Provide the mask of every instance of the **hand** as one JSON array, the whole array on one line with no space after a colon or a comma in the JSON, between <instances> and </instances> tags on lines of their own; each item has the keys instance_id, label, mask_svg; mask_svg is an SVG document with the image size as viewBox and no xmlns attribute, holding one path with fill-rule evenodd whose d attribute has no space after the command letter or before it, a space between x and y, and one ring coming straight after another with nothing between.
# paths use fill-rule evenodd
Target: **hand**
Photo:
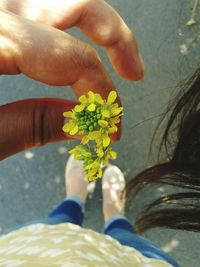
<instances>
[{"instance_id":1,"label":"hand","mask_svg":"<svg viewBox=\"0 0 200 267\"><path fill-rule=\"evenodd\" d=\"M138 50L135 38L133 32L128 27L123 20L115 10L103 0L59 0L59 2L52 0L44 0L40 1L30 0L0 0L0 7L8 10L28 19L55 27L61 30L67 29L74 26L79 28L85 34L96 44L104 47L111 62L117 73L126 79L133 80L138 80L142 78L144 74L144 67L140 56Z\"/></svg>"},{"instance_id":2,"label":"hand","mask_svg":"<svg viewBox=\"0 0 200 267\"><path fill-rule=\"evenodd\" d=\"M0 21L1 25L0 30L0 55L2 59L0 63L0 73L12 74L16 74L21 72L33 79L52 85L71 85L76 95L78 96L83 94L90 90L95 90L105 97L114 86L99 57L93 48L63 32L46 25L39 23L33 22L8 12L4 10L0 10ZM112 8L102 1L87 1L88 7L85 1L67 1L68 7L61 17L61 13L57 12L58 16L52 17L53 11L47 10L44 23L61 28L70 27L77 24L94 42L105 46L108 54L115 69L126 78L136 79L141 78L143 74L143 70L138 72L137 61L138 54L136 45L133 36L128 28ZM0 159L27 148L33 146L41 145L51 141L65 140L66 138L61 129L63 122L62 112L67 109L71 109L76 103L68 100L48 99L35 99L16 102L0 107L0 116L5 119L0 121ZM104 13L97 15L94 2L104 6ZM118 37L110 38L110 34L106 36L102 33L106 31L112 33L118 32ZM23 14L26 18L31 13L29 9L22 8ZM135 60L135 64L129 66L131 55ZM41 21L41 16L35 16L35 20ZM120 130L114 138L119 140ZM92 26L89 32L88 18ZM69 2L74 6L69 11ZM120 35L119 25L123 25ZM127 52L122 56L122 50ZM24 2L28 5L32 2ZM123 45L127 44L127 50ZM129 60L125 59L129 54ZM35 11L43 9L36 8ZM102 30L100 21L102 21ZM93 10L94 16L91 15ZM99 29L95 33L95 29Z\"/></svg>"}]
</instances>

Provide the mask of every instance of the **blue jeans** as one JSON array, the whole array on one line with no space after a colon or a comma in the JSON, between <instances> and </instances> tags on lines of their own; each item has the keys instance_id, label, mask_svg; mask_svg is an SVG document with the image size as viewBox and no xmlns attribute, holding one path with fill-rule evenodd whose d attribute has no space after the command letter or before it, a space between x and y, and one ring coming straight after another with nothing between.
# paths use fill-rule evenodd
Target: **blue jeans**
<instances>
[{"instance_id":1,"label":"blue jeans","mask_svg":"<svg viewBox=\"0 0 200 267\"><path fill-rule=\"evenodd\" d=\"M175 267L180 267L175 260L171 258L168 254L164 252L160 249L152 242L146 239L135 233L134 229L126 217L121 215L117 215L112 217L109 221L106 222L103 229L103 233L110 236L114 239L118 240L122 245L134 248L139 251L144 255L149 258L160 259L165 261L169 263ZM81 226L83 222L84 212L84 205L78 197L69 197L62 202L49 214L47 218L30 222L19 226L18 228L37 223L52 224L67 223L67 222Z\"/></svg>"}]
</instances>

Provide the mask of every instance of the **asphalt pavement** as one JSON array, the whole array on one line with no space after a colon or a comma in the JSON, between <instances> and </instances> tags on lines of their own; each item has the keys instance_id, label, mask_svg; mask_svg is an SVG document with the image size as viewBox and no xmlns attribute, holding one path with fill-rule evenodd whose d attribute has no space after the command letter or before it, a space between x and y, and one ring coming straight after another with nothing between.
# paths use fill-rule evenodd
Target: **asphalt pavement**
<instances>
[{"instance_id":1,"label":"asphalt pavement","mask_svg":"<svg viewBox=\"0 0 200 267\"><path fill-rule=\"evenodd\" d=\"M107 1L119 12L126 22L135 33L146 67L146 74L144 79L139 82L126 81L116 75L103 50L95 46L116 86L124 107L123 128L122 139L114 146L119 155L115 163L123 170L127 180L148 165L148 151L152 134L160 115L169 101L178 91L181 80L195 69L200 61L200 42L199 38L200 28L198 23L192 27L187 27L186 23L190 16L193 0L127 0L123 1L117 0ZM1 232L28 221L46 216L53 207L65 197L64 182L64 170L67 158L68 146L66 142L50 144L43 147L30 149L4 160L0 164L0 228ZM199 253L200 241L199 234L188 233L169 230L156 229L146 232L143 236L149 238L175 258L183 267L200 267L200 258ZM23 75L11 76L1 75L0 80L0 105L20 99L39 97L46 97L75 98L69 87L56 87L44 85L28 78ZM100 232L103 224L101 201L101 181L98 180L93 196L88 200L84 225ZM151 194L147 192L144 196L138 198L128 215L132 221L143 202ZM71 29L69 33L91 44L77 29ZM158 192L165 193L165 188L158 188Z\"/></svg>"}]
</instances>

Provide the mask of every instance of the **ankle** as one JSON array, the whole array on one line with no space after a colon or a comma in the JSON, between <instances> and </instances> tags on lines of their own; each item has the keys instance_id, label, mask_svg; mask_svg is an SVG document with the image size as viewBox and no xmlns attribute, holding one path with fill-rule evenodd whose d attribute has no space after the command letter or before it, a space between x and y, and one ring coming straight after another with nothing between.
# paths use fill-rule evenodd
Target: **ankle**
<instances>
[{"instance_id":1,"label":"ankle","mask_svg":"<svg viewBox=\"0 0 200 267\"><path fill-rule=\"evenodd\" d=\"M106 220L104 220L104 228L105 228L109 225L118 220L124 220L128 221L127 217L125 215L119 214L115 214Z\"/></svg>"},{"instance_id":2,"label":"ankle","mask_svg":"<svg viewBox=\"0 0 200 267\"><path fill-rule=\"evenodd\" d=\"M104 221L106 222L112 218L112 217L119 216L124 216L124 210L120 210L115 208L112 206L110 207L106 206L103 210Z\"/></svg>"}]
</instances>

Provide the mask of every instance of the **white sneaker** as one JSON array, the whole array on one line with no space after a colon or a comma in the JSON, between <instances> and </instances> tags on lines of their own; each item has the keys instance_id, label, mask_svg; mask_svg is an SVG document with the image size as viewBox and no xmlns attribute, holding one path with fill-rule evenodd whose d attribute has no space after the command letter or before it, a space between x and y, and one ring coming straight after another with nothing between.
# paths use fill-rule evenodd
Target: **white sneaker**
<instances>
[{"instance_id":1,"label":"white sneaker","mask_svg":"<svg viewBox=\"0 0 200 267\"><path fill-rule=\"evenodd\" d=\"M124 176L122 172L118 167L113 165L109 165L105 170L103 175L102 182L103 205L103 212L105 221L106 221L114 215L119 214L124 215L125 199L125 191L124 193L125 185L125 180Z\"/></svg>"},{"instance_id":2,"label":"white sneaker","mask_svg":"<svg viewBox=\"0 0 200 267\"><path fill-rule=\"evenodd\" d=\"M65 172L66 196L78 196L85 204L87 197L88 193L90 196L93 192L95 188L95 183L88 183L88 181L84 171L82 161L76 160L75 160L73 155L71 155L68 160L66 165Z\"/></svg>"}]
</instances>

